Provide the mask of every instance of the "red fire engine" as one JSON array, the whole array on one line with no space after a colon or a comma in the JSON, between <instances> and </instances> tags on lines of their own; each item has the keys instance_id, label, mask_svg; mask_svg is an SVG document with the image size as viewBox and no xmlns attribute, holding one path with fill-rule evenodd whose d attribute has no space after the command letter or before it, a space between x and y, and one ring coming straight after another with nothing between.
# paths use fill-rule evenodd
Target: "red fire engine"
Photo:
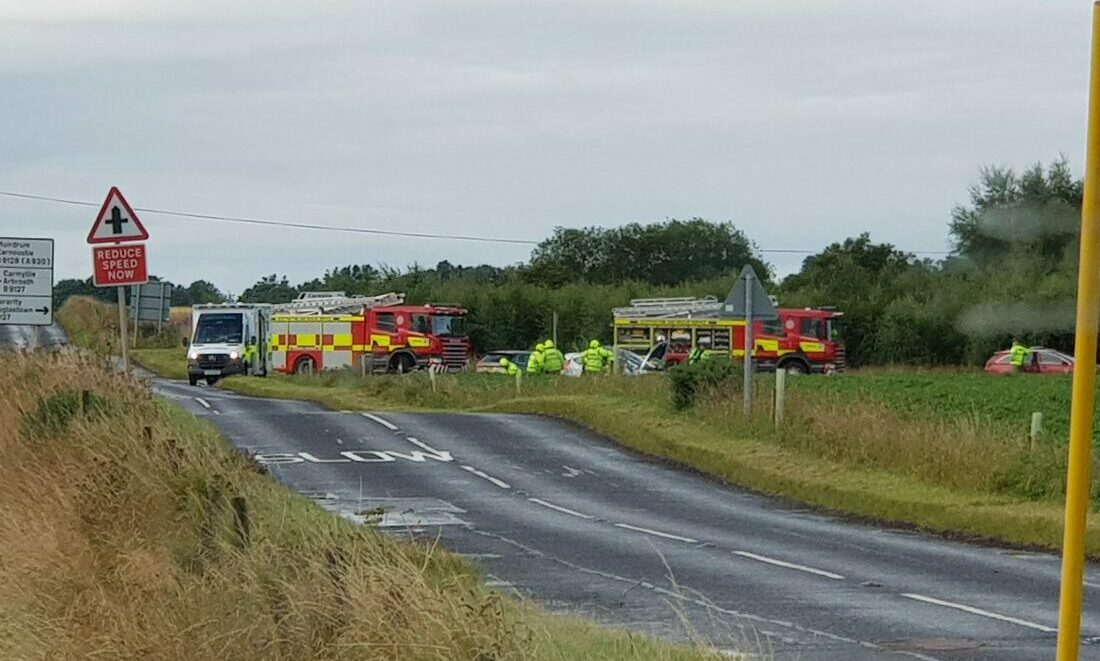
<instances>
[{"instance_id":1,"label":"red fire engine","mask_svg":"<svg viewBox=\"0 0 1100 661\"><path fill-rule=\"evenodd\" d=\"M720 317L722 303L713 297L699 298L633 299L629 307L615 308L613 322L616 346L645 354L660 342L667 342L666 364L684 362L692 348L698 346L715 353L738 357L744 357L745 321ZM846 365L846 356L842 336L842 313L829 309L792 309L778 308L778 321L754 321L753 331L754 347L753 357L761 369L781 369L801 373L842 371Z\"/></svg>"},{"instance_id":2,"label":"red fire engine","mask_svg":"<svg viewBox=\"0 0 1100 661\"><path fill-rule=\"evenodd\" d=\"M279 311L271 316L269 346L272 369L287 373L309 373L324 369L350 368L374 371L406 372L427 367L456 371L466 368L470 347L466 331L466 309L450 305L403 305L404 296L397 294L349 299L338 292L303 293L293 304L278 306Z\"/></svg>"}]
</instances>

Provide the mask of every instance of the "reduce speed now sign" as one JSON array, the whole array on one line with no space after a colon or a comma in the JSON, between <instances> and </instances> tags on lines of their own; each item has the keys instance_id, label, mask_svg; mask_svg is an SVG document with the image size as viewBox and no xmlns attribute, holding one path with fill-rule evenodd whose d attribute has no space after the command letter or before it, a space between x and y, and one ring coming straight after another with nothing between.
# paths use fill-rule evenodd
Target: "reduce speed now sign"
<instances>
[{"instance_id":1,"label":"reduce speed now sign","mask_svg":"<svg viewBox=\"0 0 1100 661\"><path fill-rule=\"evenodd\" d=\"M136 243L148 239L148 233L117 187L112 187L88 235L87 242L93 245L94 284L99 287L138 285L148 283L147 253L145 244Z\"/></svg>"},{"instance_id":2,"label":"reduce speed now sign","mask_svg":"<svg viewBox=\"0 0 1100 661\"><path fill-rule=\"evenodd\" d=\"M102 246L93 246L94 284L100 287L144 284L148 282L146 248L144 244L134 245Z\"/></svg>"}]
</instances>

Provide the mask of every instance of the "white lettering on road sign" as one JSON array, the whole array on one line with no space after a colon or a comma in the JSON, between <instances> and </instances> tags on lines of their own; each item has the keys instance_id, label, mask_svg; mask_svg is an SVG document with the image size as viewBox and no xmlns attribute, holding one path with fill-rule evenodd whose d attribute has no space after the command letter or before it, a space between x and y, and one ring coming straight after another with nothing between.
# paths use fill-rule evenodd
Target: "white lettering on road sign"
<instances>
[{"instance_id":1,"label":"white lettering on road sign","mask_svg":"<svg viewBox=\"0 0 1100 661\"><path fill-rule=\"evenodd\" d=\"M430 459L437 462L445 463L454 461L452 455L446 451L425 452L415 451L408 452L361 450L340 452L336 457L319 457L307 452L289 453L270 453L254 455L255 460L262 465L273 465L309 463L319 464L334 463L390 463L395 462L399 459L415 463L424 463Z\"/></svg>"}]
</instances>

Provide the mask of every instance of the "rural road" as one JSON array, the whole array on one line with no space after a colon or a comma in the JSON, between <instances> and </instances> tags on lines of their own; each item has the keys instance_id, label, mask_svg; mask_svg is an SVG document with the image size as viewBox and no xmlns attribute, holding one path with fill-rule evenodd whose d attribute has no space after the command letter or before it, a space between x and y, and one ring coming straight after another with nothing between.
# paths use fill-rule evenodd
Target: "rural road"
<instances>
[{"instance_id":1,"label":"rural road","mask_svg":"<svg viewBox=\"0 0 1100 661\"><path fill-rule=\"evenodd\" d=\"M563 422L523 415L334 412L309 403L251 398L210 388L154 379L153 388L218 426L237 447L257 455L277 480L314 499L320 506L358 522L371 518L390 532L440 538L445 547L478 560L495 588L531 597L551 610L587 615L608 624L682 641L689 631L716 647L768 652L776 659L855 661L867 659L917 659L1002 661L1052 659L1056 636L1059 562L1055 556L956 543L901 530L882 529L808 511L638 457L593 434ZM1085 617L1082 659L1100 659L1100 615ZM1090 600L1100 599L1100 578L1088 591Z\"/></svg>"}]
</instances>

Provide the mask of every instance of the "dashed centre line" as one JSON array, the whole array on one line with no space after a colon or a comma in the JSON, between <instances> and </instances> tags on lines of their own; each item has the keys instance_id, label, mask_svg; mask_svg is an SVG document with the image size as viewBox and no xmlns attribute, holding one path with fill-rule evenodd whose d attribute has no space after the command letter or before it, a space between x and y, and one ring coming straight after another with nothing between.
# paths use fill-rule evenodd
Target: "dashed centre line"
<instances>
[{"instance_id":1,"label":"dashed centre line","mask_svg":"<svg viewBox=\"0 0 1100 661\"><path fill-rule=\"evenodd\" d=\"M912 593L904 593L899 596L922 602L953 609L996 620L1013 624L1047 633L1056 633L1057 629L1029 621L984 610L969 606Z\"/></svg>"},{"instance_id":2,"label":"dashed centre line","mask_svg":"<svg viewBox=\"0 0 1100 661\"><path fill-rule=\"evenodd\" d=\"M622 523L616 523L615 526L620 528L642 533L673 540L680 541L691 544L696 544L698 540L669 533L654 530Z\"/></svg>"},{"instance_id":3,"label":"dashed centre line","mask_svg":"<svg viewBox=\"0 0 1100 661\"><path fill-rule=\"evenodd\" d=\"M512 487L507 483L470 466L466 465L462 465L461 468L503 489L509 489Z\"/></svg>"},{"instance_id":4,"label":"dashed centre line","mask_svg":"<svg viewBox=\"0 0 1100 661\"><path fill-rule=\"evenodd\" d=\"M560 506L538 498L529 497L528 501L556 511L564 513L576 517L587 520L593 520L595 517L564 507Z\"/></svg>"},{"instance_id":5,"label":"dashed centre line","mask_svg":"<svg viewBox=\"0 0 1100 661\"><path fill-rule=\"evenodd\" d=\"M776 566L812 574L835 580L844 580L844 576L830 572L806 566L788 562L749 552L743 551L733 551L734 555Z\"/></svg>"},{"instance_id":6,"label":"dashed centre line","mask_svg":"<svg viewBox=\"0 0 1100 661\"><path fill-rule=\"evenodd\" d=\"M392 431L398 431L398 427L390 422L378 416L369 413L363 412L361 415L383 426Z\"/></svg>"},{"instance_id":7,"label":"dashed centre line","mask_svg":"<svg viewBox=\"0 0 1100 661\"><path fill-rule=\"evenodd\" d=\"M210 403L201 397L194 397L194 399L201 405L206 409L212 409Z\"/></svg>"}]
</instances>

